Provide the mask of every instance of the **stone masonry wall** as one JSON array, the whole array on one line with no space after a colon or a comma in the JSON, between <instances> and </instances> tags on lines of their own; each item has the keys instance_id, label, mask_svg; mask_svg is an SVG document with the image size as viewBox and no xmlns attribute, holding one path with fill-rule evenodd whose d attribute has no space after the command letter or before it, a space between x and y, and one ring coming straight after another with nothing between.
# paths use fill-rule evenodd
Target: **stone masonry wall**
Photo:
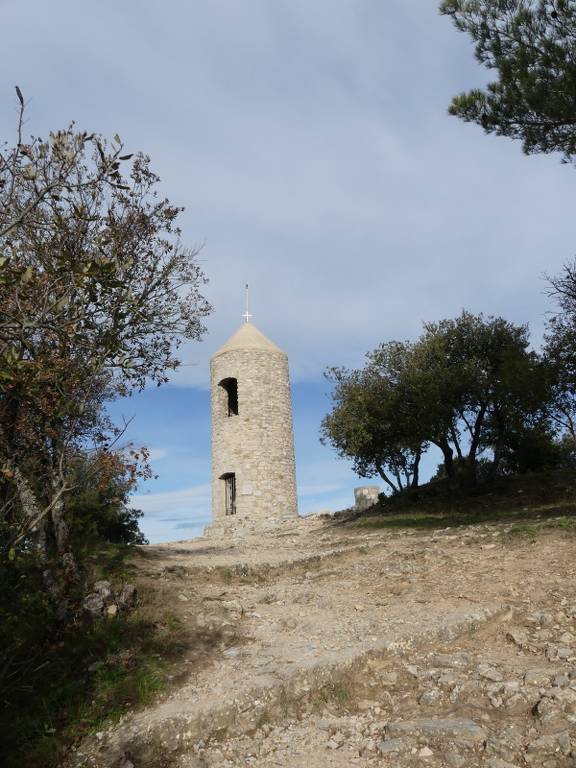
<instances>
[{"instance_id":1,"label":"stone masonry wall","mask_svg":"<svg viewBox=\"0 0 576 768\"><path fill-rule=\"evenodd\" d=\"M244 517L254 521L267 519L271 517L282 519L297 517L297 506L291 398L287 357L283 352L257 349L237 349L224 352L214 357L211 362L212 421L212 504L214 521L222 522L225 517L225 484L221 477L224 473L236 473L236 505L238 522ZM236 378L238 382L238 415L227 416L227 394L218 383L226 378Z\"/></svg>"}]
</instances>

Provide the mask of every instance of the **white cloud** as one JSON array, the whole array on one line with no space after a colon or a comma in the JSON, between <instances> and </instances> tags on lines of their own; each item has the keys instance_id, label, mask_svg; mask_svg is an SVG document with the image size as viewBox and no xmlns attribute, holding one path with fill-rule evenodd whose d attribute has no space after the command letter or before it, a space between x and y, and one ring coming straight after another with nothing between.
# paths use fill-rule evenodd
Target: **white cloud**
<instances>
[{"instance_id":1,"label":"white cloud","mask_svg":"<svg viewBox=\"0 0 576 768\"><path fill-rule=\"evenodd\" d=\"M300 515L305 516L309 514L326 511L334 512L349 508L354 506L354 497L350 494L340 494L320 500L312 501L301 504L299 511Z\"/></svg>"},{"instance_id":2,"label":"white cloud","mask_svg":"<svg viewBox=\"0 0 576 768\"><path fill-rule=\"evenodd\" d=\"M130 502L133 507L143 511L144 515L140 523L140 527L151 543L193 538L201 535L202 530L211 520L211 495L209 483L177 490L145 494L136 494L131 497Z\"/></svg>"},{"instance_id":3,"label":"white cloud","mask_svg":"<svg viewBox=\"0 0 576 768\"><path fill-rule=\"evenodd\" d=\"M304 497L317 496L332 493L343 489L343 484L318 484L316 485L306 485L299 488L299 496Z\"/></svg>"},{"instance_id":4,"label":"white cloud","mask_svg":"<svg viewBox=\"0 0 576 768\"><path fill-rule=\"evenodd\" d=\"M422 320L454 315L464 306L540 326L549 302L542 294L541 273L554 272L573 252L572 175L553 157L523 157L518 143L484 136L480 129L445 115L452 94L485 81L487 73L475 64L471 44L431 5L415 0L350 4L341 0L242 2L182 3L168 0L169 15L152 1L116 9L125 22L110 30L104 8L113 8L111 0L77 14L71 0L52 5L34 1L4 3L0 16L14 32L6 42L6 60L18 61L18 78L29 101L29 129L43 133L76 118L80 126L123 135L131 149L145 148L163 180L162 191L188 208L182 223L184 243L207 242L200 257L211 282L206 290L215 307L205 342L184 347L185 366L173 378L181 386L207 386L209 357L241 322L243 283L252 283L255 323L289 353L293 380L317 379L327 364L359 364L364 353L384 339L414 337ZM7 66L0 74L0 99L13 99L13 74ZM0 135L13 133L13 114L0 110ZM105 52L96 42L105 36L110 43Z\"/></svg>"},{"instance_id":5,"label":"white cloud","mask_svg":"<svg viewBox=\"0 0 576 768\"><path fill-rule=\"evenodd\" d=\"M153 448L149 450L149 458L151 462L160 461L168 455L168 451L165 449L155 449Z\"/></svg>"},{"instance_id":6,"label":"white cloud","mask_svg":"<svg viewBox=\"0 0 576 768\"><path fill-rule=\"evenodd\" d=\"M167 524L163 521L159 520L142 518L141 528L147 539L153 544L173 541L194 539L201 536L204 528L210 522L209 518L187 522L183 520L179 523L175 524Z\"/></svg>"},{"instance_id":7,"label":"white cloud","mask_svg":"<svg viewBox=\"0 0 576 768\"><path fill-rule=\"evenodd\" d=\"M168 515L173 516L174 512L184 512L196 510L203 511L210 503L211 495L211 488L210 483L178 490L146 494L136 494L131 497L131 504L140 509L148 516Z\"/></svg>"}]
</instances>

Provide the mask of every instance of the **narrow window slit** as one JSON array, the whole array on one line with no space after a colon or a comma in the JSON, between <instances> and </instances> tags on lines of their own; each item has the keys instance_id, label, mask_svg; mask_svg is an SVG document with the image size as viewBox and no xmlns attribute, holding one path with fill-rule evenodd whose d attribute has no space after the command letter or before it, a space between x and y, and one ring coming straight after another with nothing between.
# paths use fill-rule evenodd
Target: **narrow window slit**
<instances>
[{"instance_id":1,"label":"narrow window slit","mask_svg":"<svg viewBox=\"0 0 576 768\"><path fill-rule=\"evenodd\" d=\"M236 513L236 480L235 473L226 473L219 478L224 482L225 492L225 512L226 516L235 515Z\"/></svg>"}]
</instances>

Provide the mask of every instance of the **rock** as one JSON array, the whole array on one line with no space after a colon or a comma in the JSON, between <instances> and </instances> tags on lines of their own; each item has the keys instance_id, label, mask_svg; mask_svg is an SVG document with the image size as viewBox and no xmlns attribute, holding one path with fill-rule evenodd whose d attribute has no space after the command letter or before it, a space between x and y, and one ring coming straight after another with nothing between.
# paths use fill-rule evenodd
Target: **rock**
<instances>
[{"instance_id":1,"label":"rock","mask_svg":"<svg viewBox=\"0 0 576 768\"><path fill-rule=\"evenodd\" d=\"M450 672L439 677L437 681L438 685L443 688L450 689L454 688L457 684L458 678L456 674L452 672Z\"/></svg>"},{"instance_id":2,"label":"rock","mask_svg":"<svg viewBox=\"0 0 576 768\"><path fill-rule=\"evenodd\" d=\"M538 702L533 712L541 719L548 721L555 719L561 713L558 704L550 697L543 696Z\"/></svg>"},{"instance_id":3,"label":"rock","mask_svg":"<svg viewBox=\"0 0 576 768\"><path fill-rule=\"evenodd\" d=\"M118 611L118 606L115 604L110 604L106 609L106 614L109 618L113 618L117 615Z\"/></svg>"},{"instance_id":4,"label":"rock","mask_svg":"<svg viewBox=\"0 0 576 768\"><path fill-rule=\"evenodd\" d=\"M451 703L455 703L459 700L460 696L461 690L459 686L457 686L450 690L449 696L449 700Z\"/></svg>"},{"instance_id":5,"label":"rock","mask_svg":"<svg viewBox=\"0 0 576 768\"><path fill-rule=\"evenodd\" d=\"M137 602L137 592L136 587L132 584L124 584L116 600L118 606L121 611L128 611L134 608Z\"/></svg>"},{"instance_id":6,"label":"rock","mask_svg":"<svg viewBox=\"0 0 576 768\"><path fill-rule=\"evenodd\" d=\"M452 768L463 768L467 762L465 758L456 752L452 751L448 751L445 755L444 758L448 766Z\"/></svg>"},{"instance_id":7,"label":"rock","mask_svg":"<svg viewBox=\"0 0 576 768\"><path fill-rule=\"evenodd\" d=\"M222 606L230 613L232 617L237 619L241 617L244 613L244 609L240 601L235 599L231 600L222 601Z\"/></svg>"},{"instance_id":8,"label":"rock","mask_svg":"<svg viewBox=\"0 0 576 768\"><path fill-rule=\"evenodd\" d=\"M416 678L420 677L422 673L418 666L414 665L406 665L405 667L407 672L412 676Z\"/></svg>"},{"instance_id":9,"label":"rock","mask_svg":"<svg viewBox=\"0 0 576 768\"><path fill-rule=\"evenodd\" d=\"M410 734L416 734L433 737L448 738L456 741L473 742L479 742L485 739L486 735L482 728L472 721L465 719L432 719L424 718L420 719L390 722L387 727L387 734L393 738L400 737Z\"/></svg>"},{"instance_id":10,"label":"rock","mask_svg":"<svg viewBox=\"0 0 576 768\"><path fill-rule=\"evenodd\" d=\"M396 685L398 680L398 672L388 672L380 675L379 680L380 684L385 687L392 687Z\"/></svg>"},{"instance_id":11,"label":"rock","mask_svg":"<svg viewBox=\"0 0 576 768\"><path fill-rule=\"evenodd\" d=\"M551 613L543 612L536 612L527 617L527 621L545 627L551 626L554 622L554 618Z\"/></svg>"},{"instance_id":12,"label":"rock","mask_svg":"<svg viewBox=\"0 0 576 768\"><path fill-rule=\"evenodd\" d=\"M528 643L528 637L526 632L520 629L513 629L507 632L506 637L511 642L520 647L525 647Z\"/></svg>"},{"instance_id":13,"label":"rock","mask_svg":"<svg viewBox=\"0 0 576 768\"><path fill-rule=\"evenodd\" d=\"M358 752L359 756L368 755L377 751L377 746L373 739L364 739L361 743Z\"/></svg>"},{"instance_id":14,"label":"rock","mask_svg":"<svg viewBox=\"0 0 576 768\"><path fill-rule=\"evenodd\" d=\"M420 749L419 753L418 753L420 757L424 757L425 758L433 756L433 752L428 746L424 746L424 747Z\"/></svg>"},{"instance_id":15,"label":"rock","mask_svg":"<svg viewBox=\"0 0 576 768\"><path fill-rule=\"evenodd\" d=\"M453 691L451 695L451 700L458 700L459 702L468 704L482 708L484 705L484 694L482 686L479 680L468 680L460 686L457 686ZM452 698L452 694L456 695L455 699Z\"/></svg>"},{"instance_id":16,"label":"rock","mask_svg":"<svg viewBox=\"0 0 576 768\"><path fill-rule=\"evenodd\" d=\"M387 721L376 721L370 724L370 732L375 733L384 733L387 725Z\"/></svg>"},{"instance_id":17,"label":"rock","mask_svg":"<svg viewBox=\"0 0 576 768\"><path fill-rule=\"evenodd\" d=\"M104 600L100 594L96 593L91 593L85 597L82 606L85 611L95 618L102 616L104 609Z\"/></svg>"},{"instance_id":18,"label":"rock","mask_svg":"<svg viewBox=\"0 0 576 768\"><path fill-rule=\"evenodd\" d=\"M505 700L504 705L507 710L511 712L521 711L527 708L527 702L523 695L517 692Z\"/></svg>"},{"instance_id":19,"label":"rock","mask_svg":"<svg viewBox=\"0 0 576 768\"><path fill-rule=\"evenodd\" d=\"M556 645L547 645L545 652L546 658L551 660L556 659L561 660L565 660L573 657L576 653L569 648L554 646Z\"/></svg>"},{"instance_id":20,"label":"rock","mask_svg":"<svg viewBox=\"0 0 576 768\"><path fill-rule=\"evenodd\" d=\"M541 687L548 686L550 679L550 671L546 669L536 668L527 671L524 676L524 681L525 685L529 685Z\"/></svg>"},{"instance_id":21,"label":"rock","mask_svg":"<svg viewBox=\"0 0 576 768\"><path fill-rule=\"evenodd\" d=\"M329 718L321 718L316 721L316 726L319 730L328 731L331 735L335 734L339 731L349 730L350 723L350 719L345 717L340 718L336 717L331 717Z\"/></svg>"},{"instance_id":22,"label":"rock","mask_svg":"<svg viewBox=\"0 0 576 768\"><path fill-rule=\"evenodd\" d=\"M520 768L516 765L501 759L502 758L494 757L489 760L487 764L487 768Z\"/></svg>"},{"instance_id":23,"label":"rock","mask_svg":"<svg viewBox=\"0 0 576 768\"><path fill-rule=\"evenodd\" d=\"M100 594L104 598L112 595L111 583L105 580L101 580L94 583L94 591Z\"/></svg>"},{"instance_id":24,"label":"rock","mask_svg":"<svg viewBox=\"0 0 576 768\"><path fill-rule=\"evenodd\" d=\"M561 674L553 678L552 682L552 686L559 688L567 687L570 683L570 678L566 675Z\"/></svg>"},{"instance_id":25,"label":"rock","mask_svg":"<svg viewBox=\"0 0 576 768\"><path fill-rule=\"evenodd\" d=\"M342 732L338 731L332 735L332 741L336 742L339 748L343 745L346 740L345 736Z\"/></svg>"},{"instance_id":26,"label":"rock","mask_svg":"<svg viewBox=\"0 0 576 768\"><path fill-rule=\"evenodd\" d=\"M419 700L419 704L426 706L433 705L437 703L442 697L441 691L437 688L433 688L426 691L420 696Z\"/></svg>"},{"instance_id":27,"label":"rock","mask_svg":"<svg viewBox=\"0 0 576 768\"><path fill-rule=\"evenodd\" d=\"M495 682L500 682L504 680L502 673L498 670L491 666L487 664L481 664L478 668L478 674L483 678Z\"/></svg>"},{"instance_id":28,"label":"rock","mask_svg":"<svg viewBox=\"0 0 576 768\"><path fill-rule=\"evenodd\" d=\"M334 749L332 750L338 749L340 745L333 739L331 739L333 738L329 739L326 745L328 749Z\"/></svg>"},{"instance_id":29,"label":"rock","mask_svg":"<svg viewBox=\"0 0 576 768\"><path fill-rule=\"evenodd\" d=\"M366 711L370 709L374 709L379 707L379 702L371 700L362 700L357 703L357 708L361 711Z\"/></svg>"},{"instance_id":30,"label":"rock","mask_svg":"<svg viewBox=\"0 0 576 768\"><path fill-rule=\"evenodd\" d=\"M566 756L570 753L571 747L571 742L569 733L566 731L559 733L544 735L530 743L526 749L525 759L528 765L540 768L544 763L544 759L548 757L562 756Z\"/></svg>"},{"instance_id":31,"label":"rock","mask_svg":"<svg viewBox=\"0 0 576 768\"><path fill-rule=\"evenodd\" d=\"M382 756L388 754L399 752L403 749L405 745L403 740L399 738L397 738L384 741L382 741L377 744L377 749L378 753Z\"/></svg>"},{"instance_id":32,"label":"rock","mask_svg":"<svg viewBox=\"0 0 576 768\"><path fill-rule=\"evenodd\" d=\"M433 663L439 667L456 668L467 668L470 664L470 655L464 652L460 652L453 654L437 654L433 656Z\"/></svg>"},{"instance_id":33,"label":"rock","mask_svg":"<svg viewBox=\"0 0 576 768\"><path fill-rule=\"evenodd\" d=\"M570 715L576 715L576 690L569 688L564 688L560 689L550 689L554 700L563 711Z\"/></svg>"}]
</instances>

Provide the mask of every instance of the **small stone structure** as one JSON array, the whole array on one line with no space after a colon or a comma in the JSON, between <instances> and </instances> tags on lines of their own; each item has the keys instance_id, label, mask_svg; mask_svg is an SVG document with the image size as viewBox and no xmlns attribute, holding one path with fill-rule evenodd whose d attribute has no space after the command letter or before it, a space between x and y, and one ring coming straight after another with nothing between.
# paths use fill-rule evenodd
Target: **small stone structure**
<instances>
[{"instance_id":1,"label":"small stone structure","mask_svg":"<svg viewBox=\"0 0 576 768\"><path fill-rule=\"evenodd\" d=\"M206 532L210 535L226 533L244 527L267 528L284 521L298 519L291 400L287 355L268 339L251 322L246 322L211 359L212 457L212 499L213 523Z\"/></svg>"},{"instance_id":2,"label":"small stone structure","mask_svg":"<svg viewBox=\"0 0 576 768\"><path fill-rule=\"evenodd\" d=\"M379 486L362 486L354 489L355 501L355 510L362 511L378 503L378 499L380 491Z\"/></svg>"}]
</instances>

